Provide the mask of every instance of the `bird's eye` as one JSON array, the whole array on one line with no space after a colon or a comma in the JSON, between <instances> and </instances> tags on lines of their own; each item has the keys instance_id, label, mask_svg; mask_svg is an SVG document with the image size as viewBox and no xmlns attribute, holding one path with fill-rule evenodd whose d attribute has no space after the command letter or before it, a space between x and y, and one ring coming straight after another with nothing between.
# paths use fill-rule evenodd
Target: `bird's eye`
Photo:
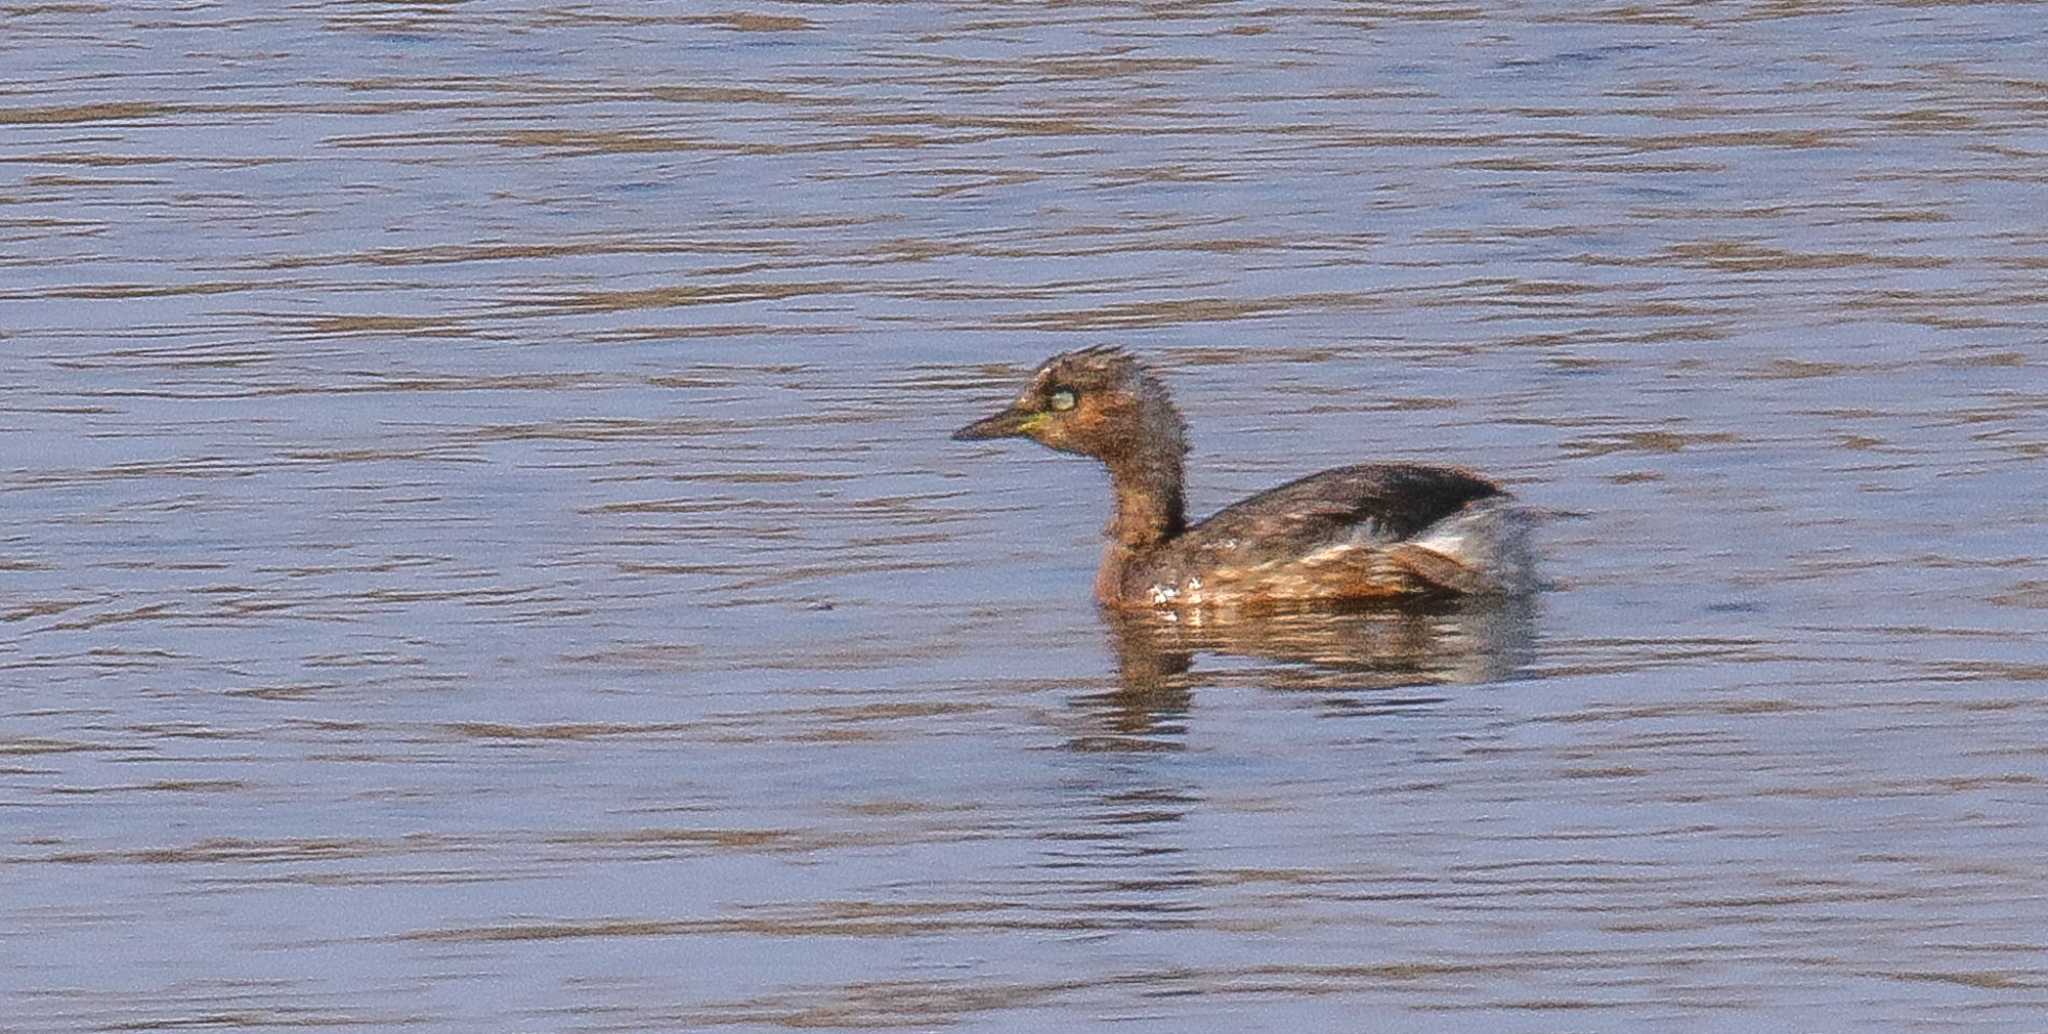
<instances>
[{"instance_id":1,"label":"bird's eye","mask_svg":"<svg viewBox=\"0 0 2048 1034\"><path fill-rule=\"evenodd\" d=\"M1061 388L1051 393L1048 400L1051 409L1058 411L1065 411L1073 409L1077 403L1077 393L1071 389Z\"/></svg>"}]
</instances>

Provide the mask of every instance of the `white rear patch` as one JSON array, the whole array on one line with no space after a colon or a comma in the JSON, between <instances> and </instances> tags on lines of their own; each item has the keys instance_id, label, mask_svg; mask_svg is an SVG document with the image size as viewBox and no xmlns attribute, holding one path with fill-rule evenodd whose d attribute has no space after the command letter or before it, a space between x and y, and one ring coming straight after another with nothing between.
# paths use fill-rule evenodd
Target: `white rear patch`
<instances>
[{"instance_id":1,"label":"white rear patch","mask_svg":"<svg viewBox=\"0 0 2048 1034\"><path fill-rule=\"evenodd\" d=\"M1479 501L1422 529L1410 544L1446 556L1474 573L1492 591L1512 595L1528 594L1536 588L1533 553L1529 539L1535 518L1528 511L1507 497Z\"/></svg>"}]
</instances>

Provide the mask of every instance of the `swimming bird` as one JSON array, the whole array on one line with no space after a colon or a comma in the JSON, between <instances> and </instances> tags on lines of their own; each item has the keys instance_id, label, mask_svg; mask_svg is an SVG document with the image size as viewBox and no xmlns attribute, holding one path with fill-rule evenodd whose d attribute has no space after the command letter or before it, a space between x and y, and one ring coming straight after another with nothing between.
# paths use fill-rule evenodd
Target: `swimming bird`
<instances>
[{"instance_id":1,"label":"swimming bird","mask_svg":"<svg viewBox=\"0 0 2048 1034\"><path fill-rule=\"evenodd\" d=\"M1163 383L1143 363L1119 348L1099 346L1062 353L1044 361L1008 408L958 429L955 441L1024 437L1058 451L1094 457L1109 471L1115 506L1094 588L1099 604L1118 609L1391 601L1528 592L1534 584L1528 540L1529 514L1500 486L1461 468L1403 463L1353 465L1321 471L1244 499L1191 526L1185 518L1183 458L1188 450L1186 425Z\"/></svg>"}]
</instances>

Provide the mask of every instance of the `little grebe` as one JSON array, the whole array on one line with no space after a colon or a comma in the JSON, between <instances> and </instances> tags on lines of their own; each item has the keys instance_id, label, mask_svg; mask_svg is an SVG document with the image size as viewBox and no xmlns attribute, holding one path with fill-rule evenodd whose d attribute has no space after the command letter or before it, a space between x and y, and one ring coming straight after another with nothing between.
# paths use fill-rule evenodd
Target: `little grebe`
<instances>
[{"instance_id":1,"label":"little grebe","mask_svg":"<svg viewBox=\"0 0 2048 1034\"><path fill-rule=\"evenodd\" d=\"M954 432L956 441L1024 436L1056 450L1095 457L1109 469L1116 506L1094 591L1102 605L1124 608L1401 599L1526 592L1533 583L1527 541L1528 516L1501 487L1461 469L1413 464L1367 464L1325 470L1245 499L1189 527L1182 494L1185 424L1163 385L1140 363L1117 348L1093 347L1056 355L1042 364L1011 407Z\"/></svg>"}]
</instances>

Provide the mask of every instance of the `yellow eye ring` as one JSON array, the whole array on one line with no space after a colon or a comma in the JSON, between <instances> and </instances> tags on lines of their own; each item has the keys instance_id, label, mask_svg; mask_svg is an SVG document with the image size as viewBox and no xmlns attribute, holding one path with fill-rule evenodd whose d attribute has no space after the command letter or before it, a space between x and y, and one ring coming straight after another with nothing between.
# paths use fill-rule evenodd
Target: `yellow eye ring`
<instances>
[{"instance_id":1,"label":"yellow eye ring","mask_svg":"<svg viewBox=\"0 0 2048 1034\"><path fill-rule=\"evenodd\" d=\"M1071 389L1061 388L1051 393L1048 400L1049 407L1055 411L1067 411L1073 409L1078 401L1077 394Z\"/></svg>"}]
</instances>

